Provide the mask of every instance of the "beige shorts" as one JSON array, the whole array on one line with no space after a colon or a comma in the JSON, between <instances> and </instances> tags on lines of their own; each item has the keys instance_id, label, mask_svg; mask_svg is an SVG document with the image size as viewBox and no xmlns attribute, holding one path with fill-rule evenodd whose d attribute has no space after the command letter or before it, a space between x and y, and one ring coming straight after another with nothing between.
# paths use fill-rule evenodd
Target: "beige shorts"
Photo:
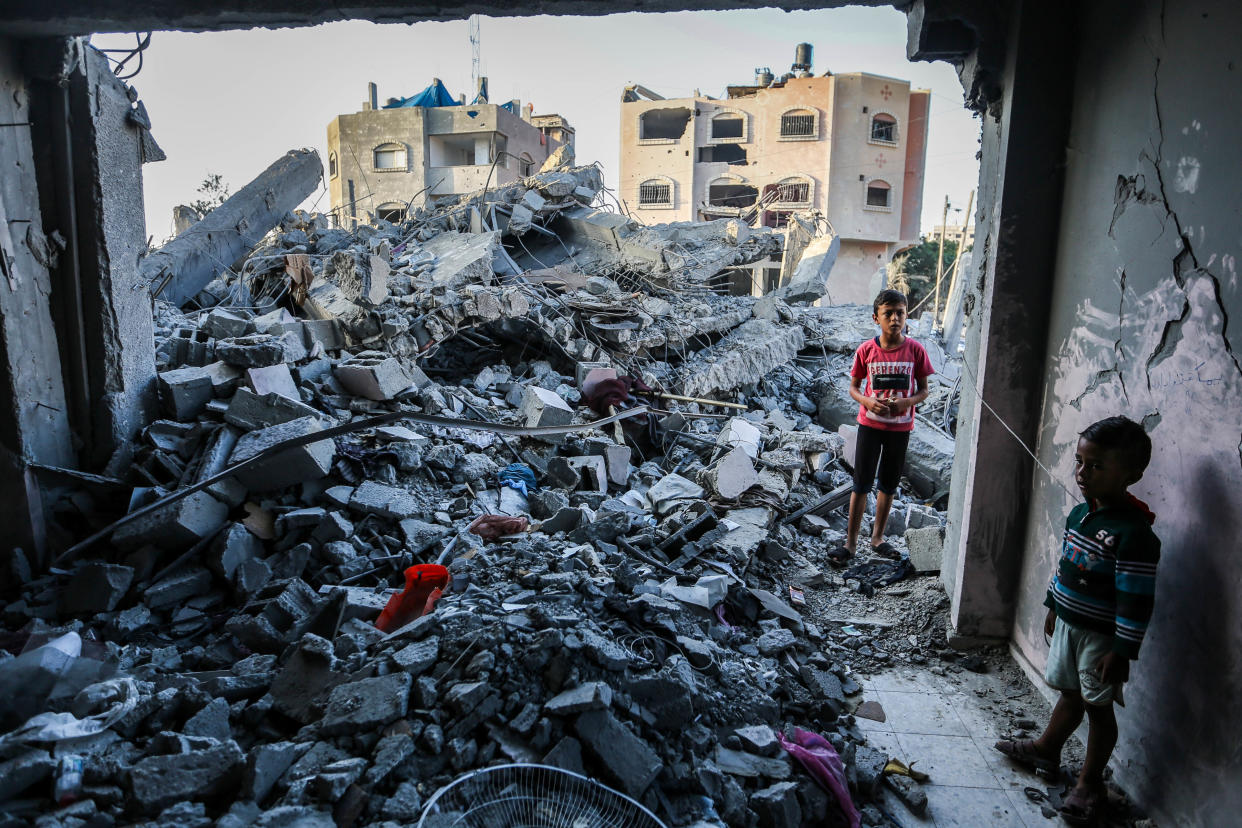
<instances>
[{"instance_id":1,"label":"beige shorts","mask_svg":"<svg viewBox=\"0 0 1242 828\"><path fill-rule=\"evenodd\" d=\"M1105 705L1111 702L1124 706L1122 684L1105 684L1100 679L1097 664L1101 658L1112 650L1113 635L1074 627L1057 618L1045 672L1045 679L1050 686L1058 690L1078 692L1088 704Z\"/></svg>"}]
</instances>

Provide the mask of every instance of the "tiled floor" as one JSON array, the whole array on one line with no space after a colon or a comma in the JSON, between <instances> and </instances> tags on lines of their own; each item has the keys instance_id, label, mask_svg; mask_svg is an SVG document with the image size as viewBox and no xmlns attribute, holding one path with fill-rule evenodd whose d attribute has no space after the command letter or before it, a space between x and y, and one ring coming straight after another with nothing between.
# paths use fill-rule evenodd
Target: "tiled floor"
<instances>
[{"instance_id":1,"label":"tiled floor","mask_svg":"<svg viewBox=\"0 0 1242 828\"><path fill-rule=\"evenodd\" d=\"M884 723L861 718L856 719L871 745L931 776L922 788L930 803L925 817L916 817L886 788L882 800L883 807L900 825L907 826L1032 828L1058 825L1058 820L1044 817L1039 804L1031 801L1023 790L1029 786L1045 792L1049 783L1008 763L993 747L1005 723L982 708L976 689L989 688L993 694L1005 692L999 681L986 675L963 674L944 678L928 672L894 671L859 681L864 688L863 699L878 701L887 715ZM1033 719L1044 721L1047 714L1046 705L1033 693L1023 700Z\"/></svg>"}]
</instances>

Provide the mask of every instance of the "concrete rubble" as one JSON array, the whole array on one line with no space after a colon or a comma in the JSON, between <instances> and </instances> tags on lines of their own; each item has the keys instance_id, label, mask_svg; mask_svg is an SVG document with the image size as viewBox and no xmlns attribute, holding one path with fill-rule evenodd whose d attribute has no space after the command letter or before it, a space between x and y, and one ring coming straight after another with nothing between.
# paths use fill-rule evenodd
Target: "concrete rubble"
<instances>
[{"instance_id":1,"label":"concrete rubble","mask_svg":"<svg viewBox=\"0 0 1242 828\"><path fill-rule=\"evenodd\" d=\"M824 554L844 537L845 515L835 506L785 520L849 481L848 430L853 408L839 401L854 347L873 333L868 309L719 294L712 277L780 251L780 237L729 221L644 227L602 207L599 169L564 166L415 215L403 224L330 229L319 215L288 214L245 259L179 306L157 301L160 416L97 477L49 505L66 546L171 493L204 487L121 526L47 570L16 556L21 572L5 573L0 681L30 671L34 712L93 713L75 694L104 680L133 681L137 701L96 734L53 742L0 739L0 818L50 825L400 825L417 823L422 803L463 772L505 762L547 764L594 777L642 803L668 825L788 826L832 824L841 808L782 749L775 735L795 726L824 735L842 756L864 826L889 824L871 800L877 785L855 758L869 749L851 714L859 699L858 672L928 651L931 636L859 641L853 628L799 609L789 587L869 594L865 576L827 571ZM937 385L908 474L889 527L896 547L909 541L920 571L937 569L951 442L952 389ZM376 627L411 566L437 564L447 570L439 601L394 630ZM93 672L27 665L19 656L72 632ZM806 273L826 274L836 249L811 243L816 255L785 299L814 298ZM82 780L59 805L51 799L66 753L83 757ZM648 413L590 430L583 424L646 404ZM394 411L431 419L348 427ZM509 520L489 535L483 516ZM234 463L247 467L204 486Z\"/></svg>"}]
</instances>

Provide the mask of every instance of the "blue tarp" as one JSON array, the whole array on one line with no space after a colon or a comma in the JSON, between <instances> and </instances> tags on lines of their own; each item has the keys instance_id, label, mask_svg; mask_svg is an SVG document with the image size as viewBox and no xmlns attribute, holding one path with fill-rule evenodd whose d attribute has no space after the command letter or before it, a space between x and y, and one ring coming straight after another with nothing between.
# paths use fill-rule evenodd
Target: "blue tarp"
<instances>
[{"instance_id":1,"label":"blue tarp","mask_svg":"<svg viewBox=\"0 0 1242 828\"><path fill-rule=\"evenodd\" d=\"M435 79L432 84L420 92L413 96L385 105L383 109L418 107L434 108L460 105L459 101L453 98L439 79Z\"/></svg>"},{"instance_id":2,"label":"blue tarp","mask_svg":"<svg viewBox=\"0 0 1242 828\"><path fill-rule=\"evenodd\" d=\"M516 115L520 114L516 110L515 103L514 101L510 101L500 105L499 106L500 109L504 109L512 114Z\"/></svg>"}]
</instances>

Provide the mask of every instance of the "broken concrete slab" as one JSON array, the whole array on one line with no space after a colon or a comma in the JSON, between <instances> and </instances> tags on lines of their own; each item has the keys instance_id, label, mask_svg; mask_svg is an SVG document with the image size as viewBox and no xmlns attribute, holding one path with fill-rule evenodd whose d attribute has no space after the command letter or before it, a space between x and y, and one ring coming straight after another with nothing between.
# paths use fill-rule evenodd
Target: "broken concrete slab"
<instances>
[{"instance_id":1,"label":"broken concrete slab","mask_svg":"<svg viewBox=\"0 0 1242 828\"><path fill-rule=\"evenodd\" d=\"M603 770L605 776L631 797L640 798L659 774L663 766L659 756L644 742L636 736L607 710L597 710L584 713L575 721L575 730L581 743L593 756Z\"/></svg>"},{"instance_id":2,"label":"broken concrete slab","mask_svg":"<svg viewBox=\"0 0 1242 828\"><path fill-rule=\"evenodd\" d=\"M739 446L726 453L707 474L707 484L724 500L735 500L758 482L759 478L751 458L744 447Z\"/></svg>"},{"instance_id":3,"label":"broken concrete slab","mask_svg":"<svg viewBox=\"0 0 1242 828\"><path fill-rule=\"evenodd\" d=\"M148 757L135 763L129 773L131 791L137 805L145 813L156 813L177 802L199 800L226 792L239 784L245 756L235 742L229 741L212 747L181 754Z\"/></svg>"},{"instance_id":4,"label":"broken concrete slab","mask_svg":"<svg viewBox=\"0 0 1242 828\"><path fill-rule=\"evenodd\" d=\"M269 491L320 478L328 473L336 453L334 445L329 439L287 449L235 475L237 481L252 491ZM229 460L230 464L245 461L286 440L323 431L320 422L315 417L303 417L288 422L275 425L247 434L240 438Z\"/></svg>"},{"instance_id":5,"label":"broken concrete slab","mask_svg":"<svg viewBox=\"0 0 1242 828\"><path fill-rule=\"evenodd\" d=\"M905 534L905 541L908 549L911 565L915 572L924 573L940 572L942 563L945 532L943 527L937 525L907 530Z\"/></svg>"},{"instance_id":6,"label":"broken concrete slab","mask_svg":"<svg viewBox=\"0 0 1242 828\"><path fill-rule=\"evenodd\" d=\"M118 528L112 535L112 542L121 549L134 549L147 544L165 548L184 548L212 534L224 523L228 513L228 506L204 491L200 491L157 509Z\"/></svg>"},{"instance_id":7,"label":"broken concrete slab","mask_svg":"<svg viewBox=\"0 0 1242 828\"><path fill-rule=\"evenodd\" d=\"M364 679L339 686L332 691L319 729L325 736L381 727L407 714L412 677L404 672Z\"/></svg>"},{"instance_id":8,"label":"broken concrete slab","mask_svg":"<svg viewBox=\"0 0 1242 828\"><path fill-rule=\"evenodd\" d=\"M77 615L114 611L134 580L135 571L132 567L98 562L90 562L76 570L69 582L61 598L61 612Z\"/></svg>"},{"instance_id":9,"label":"broken concrete slab","mask_svg":"<svg viewBox=\"0 0 1242 828\"><path fill-rule=\"evenodd\" d=\"M728 391L758 382L777 368L792 361L805 344L805 337L801 326L781 325L762 319L752 319L729 333L715 344L699 352L685 362L679 370L681 394L693 397L709 397L714 393Z\"/></svg>"},{"instance_id":10,"label":"broken concrete slab","mask_svg":"<svg viewBox=\"0 0 1242 828\"><path fill-rule=\"evenodd\" d=\"M368 399L380 401L392 399L408 389L424 386L427 382L425 375L421 375L422 382L416 382L416 376L401 360L383 353L368 351L351 357L337 364L334 370L334 375L344 388L352 394Z\"/></svg>"},{"instance_id":11,"label":"broken concrete slab","mask_svg":"<svg viewBox=\"0 0 1242 828\"><path fill-rule=\"evenodd\" d=\"M168 414L178 420L187 421L194 419L214 397L214 386L212 373L205 367L185 367L159 373L157 377L157 386L161 405Z\"/></svg>"}]
</instances>

